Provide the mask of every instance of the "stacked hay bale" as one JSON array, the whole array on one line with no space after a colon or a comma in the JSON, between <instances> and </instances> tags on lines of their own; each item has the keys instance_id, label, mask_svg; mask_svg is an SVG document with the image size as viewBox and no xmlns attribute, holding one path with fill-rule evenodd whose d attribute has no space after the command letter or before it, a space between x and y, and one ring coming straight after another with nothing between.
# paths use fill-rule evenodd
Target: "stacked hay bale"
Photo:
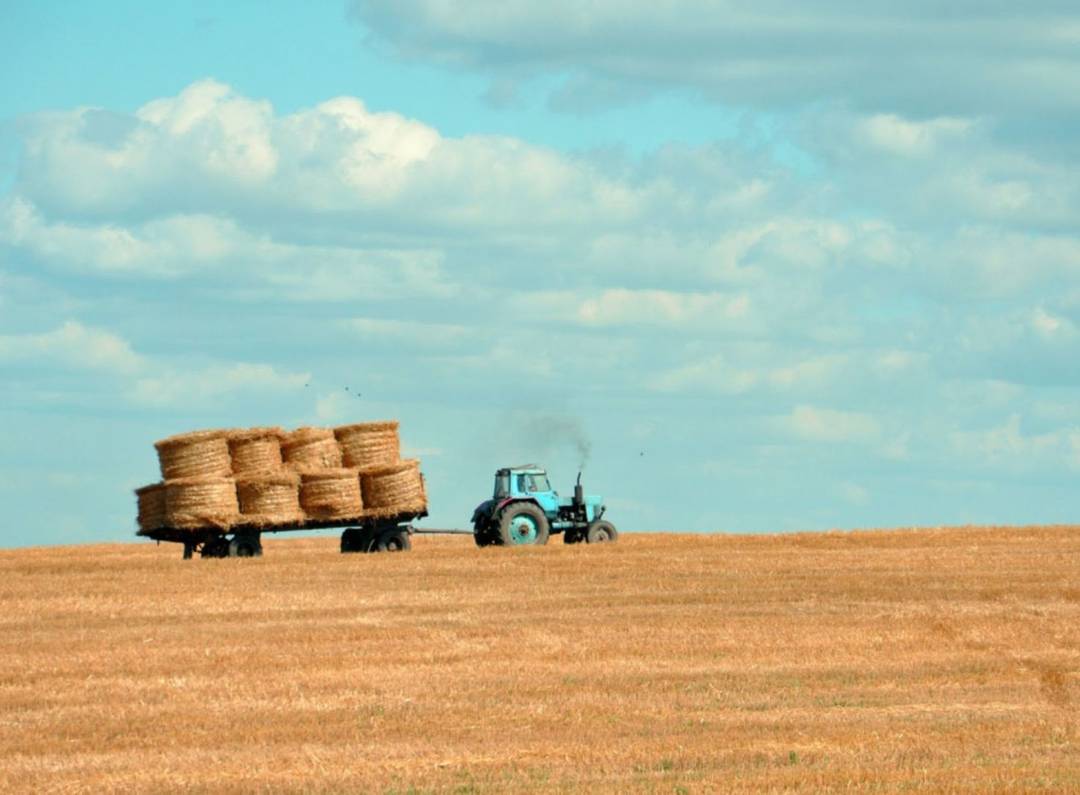
<instances>
[{"instance_id":1,"label":"stacked hay bale","mask_svg":"<svg viewBox=\"0 0 1080 795\"><path fill-rule=\"evenodd\" d=\"M327 468L325 469L309 469L301 473L300 504L308 518L316 520L332 520L359 517L364 513L358 470L351 468Z\"/></svg>"},{"instance_id":2,"label":"stacked hay bale","mask_svg":"<svg viewBox=\"0 0 1080 795\"><path fill-rule=\"evenodd\" d=\"M389 464L384 464L361 471L362 494L369 513L373 515L384 514L394 514L426 511L427 501L426 492L418 460L404 460Z\"/></svg>"},{"instance_id":3,"label":"stacked hay bale","mask_svg":"<svg viewBox=\"0 0 1080 795\"><path fill-rule=\"evenodd\" d=\"M332 429L303 426L288 433L277 427L198 431L170 437L156 443L163 481L136 489L139 531L217 529L223 531L239 526L266 529L301 525L306 522L338 521L426 511L426 494L418 460L401 460L397 421L351 424Z\"/></svg>"},{"instance_id":4,"label":"stacked hay bale","mask_svg":"<svg viewBox=\"0 0 1080 795\"><path fill-rule=\"evenodd\" d=\"M333 433L341 449L344 466L362 469L397 463L400 456L400 447L397 421L388 421L352 424L341 426L334 429Z\"/></svg>"},{"instance_id":5,"label":"stacked hay bale","mask_svg":"<svg viewBox=\"0 0 1080 795\"><path fill-rule=\"evenodd\" d=\"M226 529L234 523L239 515L228 443L228 432L223 430L207 430L176 435L155 443L164 484L164 503L165 525L173 528L188 529L211 527Z\"/></svg>"},{"instance_id":6,"label":"stacked hay bale","mask_svg":"<svg viewBox=\"0 0 1080 795\"><path fill-rule=\"evenodd\" d=\"M299 501L299 478L297 474L280 467L277 471L264 471L251 474L241 475L236 478L236 486L241 522L261 528L302 522L306 518Z\"/></svg>"},{"instance_id":7,"label":"stacked hay bale","mask_svg":"<svg viewBox=\"0 0 1080 795\"><path fill-rule=\"evenodd\" d=\"M284 430L278 427L258 427L247 429L240 429L229 432L227 439L231 462L231 471L234 476L249 475L262 472L271 472L281 470L283 462L281 446Z\"/></svg>"},{"instance_id":8,"label":"stacked hay bale","mask_svg":"<svg viewBox=\"0 0 1080 795\"><path fill-rule=\"evenodd\" d=\"M165 482L159 482L136 489L138 511L137 518L140 529L145 530L154 530L167 525Z\"/></svg>"},{"instance_id":9,"label":"stacked hay bale","mask_svg":"<svg viewBox=\"0 0 1080 795\"><path fill-rule=\"evenodd\" d=\"M236 493L235 481L230 477L212 476L170 479L165 482L165 500L167 520L170 527L181 529L195 529L213 527L225 530L238 522L240 513Z\"/></svg>"},{"instance_id":10,"label":"stacked hay bale","mask_svg":"<svg viewBox=\"0 0 1080 795\"><path fill-rule=\"evenodd\" d=\"M335 438L333 431L325 428L301 427L285 435L281 442L282 456L285 463L296 471L335 469L342 468L342 451Z\"/></svg>"},{"instance_id":11,"label":"stacked hay bale","mask_svg":"<svg viewBox=\"0 0 1080 795\"><path fill-rule=\"evenodd\" d=\"M166 481L176 479L187 478L231 476L232 466L227 439L227 432L222 430L208 430L181 434L158 441L154 444L158 454L162 476Z\"/></svg>"},{"instance_id":12,"label":"stacked hay bale","mask_svg":"<svg viewBox=\"0 0 1080 795\"><path fill-rule=\"evenodd\" d=\"M345 425L334 428L334 434L341 447L345 466L356 467L359 471L365 514L369 516L385 516L426 511L427 501L425 488L417 460L401 460L398 426L396 420Z\"/></svg>"}]
</instances>

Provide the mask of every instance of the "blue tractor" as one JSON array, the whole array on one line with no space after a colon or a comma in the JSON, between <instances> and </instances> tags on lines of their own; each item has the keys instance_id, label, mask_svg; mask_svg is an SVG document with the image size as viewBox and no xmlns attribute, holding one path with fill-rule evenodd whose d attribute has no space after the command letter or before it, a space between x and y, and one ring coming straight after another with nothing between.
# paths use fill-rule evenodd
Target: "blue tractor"
<instances>
[{"instance_id":1,"label":"blue tractor","mask_svg":"<svg viewBox=\"0 0 1080 795\"><path fill-rule=\"evenodd\" d=\"M579 472L572 499L561 497L552 488L544 469L535 465L502 468L496 472L493 497L477 506L472 518L474 539L478 546L503 545L533 545L546 544L551 533L563 533L564 543L596 543L617 541L618 534L614 525L603 519L605 509L600 496L584 495Z\"/></svg>"}]
</instances>

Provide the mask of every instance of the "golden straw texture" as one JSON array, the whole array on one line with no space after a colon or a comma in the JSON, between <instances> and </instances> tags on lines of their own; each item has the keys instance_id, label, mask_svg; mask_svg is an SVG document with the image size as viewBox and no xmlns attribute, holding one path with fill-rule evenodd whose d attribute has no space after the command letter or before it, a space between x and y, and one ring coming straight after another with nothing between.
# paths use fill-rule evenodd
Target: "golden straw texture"
<instances>
[{"instance_id":1,"label":"golden straw texture","mask_svg":"<svg viewBox=\"0 0 1080 795\"><path fill-rule=\"evenodd\" d=\"M342 466L341 451L332 430L324 428L302 427L284 435L281 444L282 459L290 466L298 471L309 469L336 469Z\"/></svg>"},{"instance_id":2,"label":"golden straw texture","mask_svg":"<svg viewBox=\"0 0 1080 795\"><path fill-rule=\"evenodd\" d=\"M162 476L166 480L199 477L228 476L233 472L225 431L217 430L210 430L181 434L164 439L155 443L159 458Z\"/></svg>"},{"instance_id":3,"label":"golden straw texture","mask_svg":"<svg viewBox=\"0 0 1080 795\"><path fill-rule=\"evenodd\" d=\"M0 793L298 793L596 795L753 794L1063 795L1080 790L1080 526L1049 528L965 528L786 535L627 533L616 543L477 548L467 537L416 536L410 554L341 556L338 538L299 532L265 538L263 559L182 561L174 544L126 543L0 549L0 682Z\"/></svg>"},{"instance_id":4,"label":"golden straw texture","mask_svg":"<svg viewBox=\"0 0 1080 795\"><path fill-rule=\"evenodd\" d=\"M152 530L165 526L167 522L165 484L159 482L141 487L135 491L138 507L138 525L141 530Z\"/></svg>"},{"instance_id":5,"label":"golden straw texture","mask_svg":"<svg viewBox=\"0 0 1080 795\"><path fill-rule=\"evenodd\" d=\"M226 529L236 522L239 512L235 483L232 478L220 477L186 478L166 481L166 509L169 526L177 528L194 528L215 527Z\"/></svg>"},{"instance_id":6,"label":"golden straw texture","mask_svg":"<svg viewBox=\"0 0 1080 795\"><path fill-rule=\"evenodd\" d=\"M263 526L283 525L302 522L305 517L299 502L299 476L292 472L285 471L276 473L265 473L237 478L236 483L237 496L241 515L239 521L244 524Z\"/></svg>"},{"instance_id":7,"label":"golden straw texture","mask_svg":"<svg viewBox=\"0 0 1080 795\"><path fill-rule=\"evenodd\" d=\"M366 470L361 473L362 491L365 504L369 509L401 512L426 510L426 493L422 477L419 470L419 461L411 459L394 464Z\"/></svg>"},{"instance_id":8,"label":"golden straw texture","mask_svg":"<svg viewBox=\"0 0 1080 795\"><path fill-rule=\"evenodd\" d=\"M281 440L284 433L282 429L277 427L239 429L228 434L228 443L233 474L238 475L277 470L282 467Z\"/></svg>"},{"instance_id":9,"label":"golden straw texture","mask_svg":"<svg viewBox=\"0 0 1080 795\"><path fill-rule=\"evenodd\" d=\"M341 447L344 466L348 467L367 468L379 465L396 463L400 455L400 446L398 432L398 423L394 421L384 421L346 425L335 428L333 432Z\"/></svg>"},{"instance_id":10,"label":"golden straw texture","mask_svg":"<svg viewBox=\"0 0 1080 795\"><path fill-rule=\"evenodd\" d=\"M306 471L301 473L300 502L302 508L309 518L318 519L350 518L360 516L364 509L358 473L355 469L338 468L334 469Z\"/></svg>"}]
</instances>

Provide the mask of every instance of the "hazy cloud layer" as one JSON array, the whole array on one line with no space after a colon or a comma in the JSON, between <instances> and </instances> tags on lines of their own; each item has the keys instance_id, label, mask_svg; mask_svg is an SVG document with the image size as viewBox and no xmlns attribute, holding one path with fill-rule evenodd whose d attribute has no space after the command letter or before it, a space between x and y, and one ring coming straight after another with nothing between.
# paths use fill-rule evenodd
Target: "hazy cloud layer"
<instances>
[{"instance_id":1,"label":"hazy cloud layer","mask_svg":"<svg viewBox=\"0 0 1080 795\"><path fill-rule=\"evenodd\" d=\"M515 81L548 75L563 78L550 101L555 108L584 112L672 87L698 90L705 98L743 107L788 108L839 100L864 113L886 111L921 119L949 115L996 115L1003 109L1016 117L1037 115L1045 119L1075 118L1080 104L1080 15L1074 3L1055 1L1020 4L996 2L915 3L772 0L753 4L694 0L648 3L511 0L507 2L459 4L435 0L354 0L351 12L374 36L404 56L479 71L494 80L494 94L506 95Z\"/></svg>"}]
</instances>

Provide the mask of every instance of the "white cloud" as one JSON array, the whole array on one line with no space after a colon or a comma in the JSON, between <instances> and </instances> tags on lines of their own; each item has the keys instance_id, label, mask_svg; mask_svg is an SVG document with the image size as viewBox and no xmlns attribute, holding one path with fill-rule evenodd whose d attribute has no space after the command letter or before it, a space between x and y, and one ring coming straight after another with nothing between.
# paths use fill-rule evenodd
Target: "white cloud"
<instances>
[{"instance_id":1,"label":"white cloud","mask_svg":"<svg viewBox=\"0 0 1080 795\"><path fill-rule=\"evenodd\" d=\"M340 321L340 326L356 334L361 340L376 341L389 345L406 345L411 347L440 349L457 346L475 335L475 331L467 326L458 324L436 323L412 320L398 320L371 318L354 318Z\"/></svg>"},{"instance_id":2,"label":"white cloud","mask_svg":"<svg viewBox=\"0 0 1080 795\"><path fill-rule=\"evenodd\" d=\"M836 490L840 498L849 503L854 505L863 506L869 504L871 497L869 490L865 487L857 483L849 481L845 481L837 484Z\"/></svg>"},{"instance_id":3,"label":"white cloud","mask_svg":"<svg viewBox=\"0 0 1080 795\"><path fill-rule=\"evenodd\" d=\"M650 379L650 387L657 392L701 392L725 395L734 395L760 390L776 393L801 393L830 390L849 366L849 356L842 354L830 354L797 358L760 346L753 346L749 351L740 355L738 360L731 354L713 354L662 372Z\"/></svg>"},{"instance_id":4,"label":"white cloud","mask_svg":"<svg viewBox=\"0 0 1080 795\"><path fill-rule=\"evenodd\" d=\"M982 430L953 432L949 438L953 450L967 465L980 468L991 467L1001 468L1010 471L1026 471L1065 466L1075 471L1080 471L1080 428L1068 428L1040 433L1025 433L1019 414L1012 414L1003 424Z\"/></svg>"},{"instance_id":5,"label":"white cloud","mask_svg":"<svg viewBox=\"0 0 1080 795\"><path fill-rule=\"evenodd\" d=\"M872 415L861 412L842 411L805 405L799 405L794 408L791 413L779 421L780 427L795 436L806 441L817 442L867 443L877 441L881 434L881 428L878 422Z\"/></svg>"},{"instance_id":6,"label":"white cloud","mask_svg":"<svg viewBox=\"0 0 1080 795\"><path fill-rule=\"evenodd\" d=\"M137 379L134 384L133 396L134 402L161 407L169 406L182 407L193 403L201 403L225 396L247 393L262 394L296 390L310 381L310 373L284 373L267 364L237 363L233 364L216 364L195 370L166 369L154 375Z\"/></svg>"},{"instance_id":7,"label":"white cloud","mask_svg":"<svg viewBox=\"0 0 1080 795\"><path fill-rule=\"evenodd\" d=\"M875 148L904 157L924 157L934 154L941 140L961 137L970 130L973 124L970 120L957 118L939 118L921 122L906 119L894 114L876 114L857 121L856 135L862 138Z\"/></svg>"},{"instance_id":8,"label":"white cloud","mask_svg":"<svg viewBox=\"0 0 1080 795\"><path fill-rule=\"evenodd\" d=\"M585 325L598 326L621 325L652 325L673 326L714 325L745 319L750 311L750 301L746 295L677 293L663 290L643 290L609 289L594 298L589 298L578 304L575 314L576 320Z\"/></svg>"},{"instance_id":9,"label":"white cloud","mask_svg":"<svg viewBox=\"0 0 1080 795\"><path fill-rule=\"evenodd\" d=\"M1042 307L1037 307L1031 314L1030 323L1036 334L1045 340L1052 342L1070 340L1076 340L1078 333L1077 325L1067 318L1053 313Z\"/></svg>"},{"instance_id":10,"label":"white cloud","mask_svg":"<svg viewBox=\"0 0 1080 795\"><path fill-rule=\"evenodd\" d=\"M369 213L362 226L378 230L381 213L392 212L395 227L410 219L418 225L504 227L518 231L525 223L571 225L621 218L640 211L634 192L604 177L588 165L516 139L494 136L441 137L433 128L395 113L369 111L358 98L342 97L286 115L275 115L269 102L252 100L215 81L200 81L175 96L153 100L104 140L94 133L94 120L103 112L89 109L37 115L24 126L25 155L17 192L48 215L144 219L148 213L170 216L192 214L266 219L267 215L316 215L329 212Z\"/></svg>"},{"instance_id":11,"label":"white cloud","mask_svg":"<svg viewBox=\"0 0 1080 795\"><path fill-rule=\"evenodd\" d=\"M86 326L71 319L52 331L34 334L0 335L0 360L34 364L59 365L65 368L82 369L125 375L135 373L144 368L146 364L145 360L133 351L129 343L117 335L106 330Z\"/></svg>"},{"instance_id":12,"label":"white cloud","mask_svg":"<svg viewBox=\"0 0 1080 795\"><path fill-rule=\"evenodd\" d=\"M225 261L230 257L254 254L266 244L244 233L230 220L202 215L178 215L154 220L133 228L110 224L51 222L45 220L34 205L21 197L0 202L0 241L22 249L45 261L67 268L84 268L109 272L135 272L152 276L170 276L201 269Z\"/></svg>"},{"instance_id":13,"label":"white cloud","mask_svg":"<svg viewBox=\"0 0 1080 795\"><path fill-rule=\"evenodd\" d=\"M260 393L290 391L304 386L310 379L310 374L281 372L269 364L213 362L197 366L179 367L166 359L147 357L136 352L128 341L113 332L69 320L49 332L0 336L0 362L16 363L61 373L88 371L107 375L120 379L114 390L118 400L159 407L184 407L231 395L256 391Z\"/></svg>"}]
</instances>

